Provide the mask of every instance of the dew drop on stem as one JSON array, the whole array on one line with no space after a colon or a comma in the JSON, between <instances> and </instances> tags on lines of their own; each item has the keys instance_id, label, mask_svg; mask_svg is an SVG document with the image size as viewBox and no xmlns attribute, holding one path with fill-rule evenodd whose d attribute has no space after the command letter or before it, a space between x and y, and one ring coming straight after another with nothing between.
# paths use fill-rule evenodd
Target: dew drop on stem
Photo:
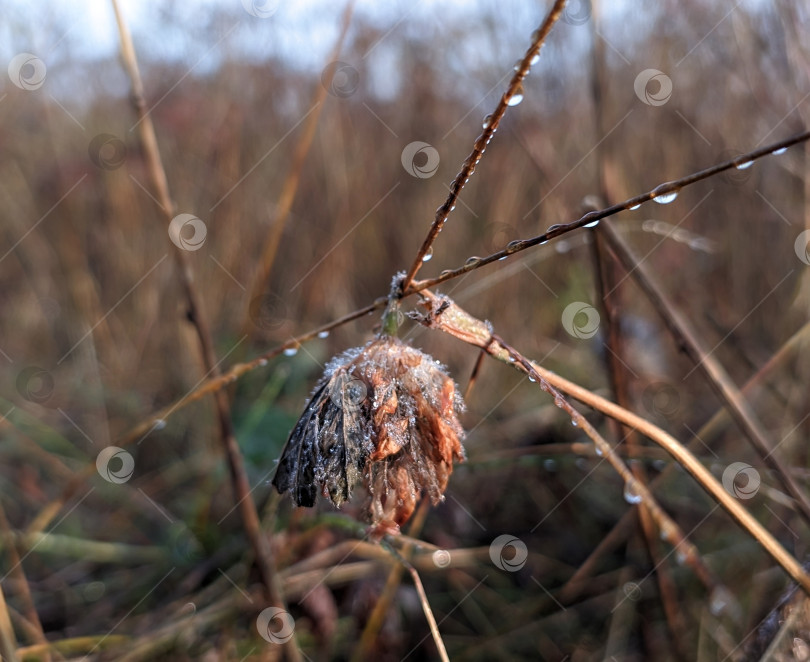
<instances>
[{"instance_id":1,"label":"dew drop on stem","mask_svg":"<svg viewBox=\"0 0 810 662\"><path fill-rule=\"evenodd\" d=\"M626 481L623 495L625 500L631 504L639 504L642 500L642 496L639 490L637 482L635 479L631 479Z\"/></svg>"},{"instance_id":2,"label":"dew drop on stem","mask_svg":"<svg viewBox=\"0 0 810 662\"><path fill-rule=\"evenodd\" d=\"M427 262L431 260L433 256L433 247L430 247L425 254L422 259L423 262Z\"/></svg>"},{"instance_id":3,"label":"dew drop on stem","mask_svg":"<svg viewBox=\"0 0 810 662\"><path fill-rule=\"evenodd\" d=\"M640 203L630 207L629 208L630 211L634 211L640 208L641 204Z\"/></svg>"},{"instance_id":4,"label":"dew drop on stem","mask_svg":"<svg viewBox=\"0 0 810 662\"><path fill-rule=\"evenodd\" d=\"M470 268L477 266L481 262L481 258L480 258L476 256L473 256L468 258L465 262L465 267Z\"/></svg>"},{"instance_id":5,"label":"dew drop on stem","mask_svg":"<svg viewBox=\"0 0 810 662\"><path fill-rule=\"evenodd\" d=\"M678 196L678 191L671 191L664 193L658 194L653 197L654 201L659 204L668 204L674 201Z\"/></svg>"},{"instance_id":6,"label":"dew drop on stem","mask_svg":"<svg viewBox=\"0 0 810 662\"><path fill-rule=\"evenodd\" d=\"M738 170L745 170L749 168L754 164L754 160L750 160L743 163L737 165L736 168Z\"/></svg>"},{"instance_id":7,"label":"dew drop on stem","mask_svg":"<svg viewBox=\"0 0 810 662\"><path fill-rule=\"evenodd\" d=\"M772 154L775 155L779 155L783 154L787 151L788 147L784 147L773 151Z\"/></svg>"},{"instance_id":8,"label":"dew drop on stem","mask_svg":"<svg viewBox=\"0 0 810 662\"><path fill-rule=\"evenodd\" d=\"M289 347L284 349L283 352L285 356L292 356L296 355L298 351L298 346L293 346L295 347Z\"/></svg>"},{"instance_id":9,"label":"dew drop on stem","mask_svg":"<svg viewBox=\"0 0 810 662\"><path fill-rule=\"evenodd\" d=\"M318 338L322 338L320 339L326 338L328 337L330 333L328 330L323 330L325 331L321 331L317 334Z\"/></svg>"},{"instance_id":10,"label":"dew drop on stem","mask_svg":"<svg viewBox=\"0 0 810 662\"><path fill-rule=\"evenodd\" d=\"M492 122L492 115L490 114L485 116L482 123L482 127L485 129L489 128Z\"/></svg>"},{"instance_id":11,"label":"dew drop on stem","mask_svg":"<svg viewBox=\"0 0 810 662\"><path fill-rule=\"evenodd\" d=\"M524 97L524 93L522 85L518 85L518 86L510 96L508 92L503 96L505 96L506 104L511 107L515 106L521 103Z\"/></svg>"}]
</instances>

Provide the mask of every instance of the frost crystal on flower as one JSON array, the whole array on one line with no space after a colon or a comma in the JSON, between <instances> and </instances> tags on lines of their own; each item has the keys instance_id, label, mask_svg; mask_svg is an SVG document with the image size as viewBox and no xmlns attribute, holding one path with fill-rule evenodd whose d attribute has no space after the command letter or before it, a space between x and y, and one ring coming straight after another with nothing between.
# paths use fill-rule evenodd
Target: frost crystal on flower
<instances>
[{"instance_id":1,"label":"frost crystal on flower","mask_svg":"<svg viewBox=\"0 0 810 662\"><path fill-rule=\"evenodd\" d=\"M435 505L441 501L455 461L463 461L464 453L461 443L463 432L458 416L464 407L456 386L441 364L428 355L392 337L385 336L362 347L349 350L330 361L308 404L285 445L273 483L280 493L289 492L297 506L313 507L318 491L338 506L350 498L354 488L361 480L367 492L366 517L379 530L395 530L410 517L421 494L425 493Z\"/></svg>"}]
</instances>

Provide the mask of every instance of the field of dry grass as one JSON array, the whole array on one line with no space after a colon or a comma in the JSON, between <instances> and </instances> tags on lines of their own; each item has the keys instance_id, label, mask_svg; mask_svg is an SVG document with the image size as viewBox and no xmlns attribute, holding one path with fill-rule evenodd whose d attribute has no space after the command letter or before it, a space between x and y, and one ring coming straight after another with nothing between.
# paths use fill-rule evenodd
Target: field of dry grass
<instances>
[{"instance_id":1,"label":"field of dry grass","mask_svg":"<svg viewBox=\"0 0 810 662\"><path fill-rule=\"evenodd\" d=\"M116 53L89 55L81 17L62 12L42 17L20 4L8 10L0 91L0 474L0 652L4 659L250 660L295 659L441 660L410 568L417 570L448 656L454 660L810 660L810 631L801 589L779 618L769 615L801 572L777 560L765 535L799 563L806 559L810 361L808 357L810 186L806 138L749 165L737 157L805 132L810 114L810 13L798 3L573 3L564 9L522 86L523 100L510 106L415 279L416 284L525 240L723 161L737 165L631 210L634 204L594 226L567 230L430 286L496 332L513 360L406 316L398 336L443 362L465 396L466 461L456 466L442 504L420 506L403 532L422 542L369 539L356 498L337 511L324 499L313 509L294 509L270 484L282 447L330 357L375 337L393 275L410 268L436 213L552 5L514 2L390 7L317 5L289 31L294 10L278 3L265 19L232 2L200 10L149 2L129 25L144 87L141 116L133 106L127 59ZM687 447L724 492L718 500L660 446L601 412L597 398L619 403ZM522 358L587 389L579 420L539 387L548 382ZM318 334L319 328L376 302L379 308ZM740 506L765 528L754 534L732 513ZM402 311L419 310L420 295L406 289ZM164 192L155 178L157 152L167 178ZM649 485L655 500L637 497L636 482ZM617 474L614 460L622 459L634 478ZM108 35L120 38L111 12ZM212 384L204 397L183 399Z\"/></svg>"}]
</instances>

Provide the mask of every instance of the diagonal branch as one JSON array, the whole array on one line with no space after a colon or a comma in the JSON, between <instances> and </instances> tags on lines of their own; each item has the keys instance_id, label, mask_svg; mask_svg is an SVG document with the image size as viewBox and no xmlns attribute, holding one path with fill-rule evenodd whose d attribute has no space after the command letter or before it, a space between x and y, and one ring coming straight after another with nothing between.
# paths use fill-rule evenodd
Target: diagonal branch
<instances>
[{"instance_id":1,"label":"diagonal branch","mask_svg":"<svg viewBox=\"0 0 810 662\"><path fill-rule=\"evenodd\" d=\"M302 170L314 138L324 104L328 93L325 85L319 84L311 104L316 109L307 119L302 135L294 151L292 162L282 187L272 224L265 240L259 263L255 273L250 302L265 292L285 227L297 192ZM339 37L329 57L329 61L337 60L343 46L350 24L355 1L350 0L344 10ZM249 333L250 327L246 319L242 330Z\"/></svg>"},{"instance_id":2,"label":"diagonal branch","mask_svg":"<svg viewBox=\"0 0 810 662\"><path fill-rule=\"evenodd\" d=\"M541 26L532 36L532 43L517 67L507 89L493 112L484 122L484 131L476 140L471 154L464 162L461 170L451 184L449 194L443 205L438 208L433 222L427 235L401 285L401 293L407 291L423 263L423 259L429 251L453 209L464 186L475 171L477 164L481 159L487 146L492 139L508 106L518 104L523 95L522 83L539 56L539 52L549 32L562 13L566 0L556 0L552 8Z\"/></svg>"},{"instance_id":3,"label":"diagonal branch","mask_svg":"<svg viewBox=\"0 0 810 662\"><path fill-rule=\"evenodd\" d=\"M765 462L775 470L784 486L794 499L801 514L810 523L810 500L794 480L789 468L774 451L756 415L718 360L704 348L684 316L677 311L669 298L655 281L644 263L635 256L628 245L608 222L599 228L599 232L605 239L610 248L628 274L635 280L659 314L678 345L682 348L702 372L715 392L726 405L735 421Z\"/></svg>"},{"instance_id":4,"label":"diagonal branch","mask_svg":"<svg viewBox=\"0 0 810 662\"><path fill-rule=\"evenodd\" d=\"M810 577L795 558L772 536L770 532L737 501L727 493L723 487L695 456L672 436L639 416L563 378L531 361L527 361L525 366L521 360L519 367L524 371L531 367L533 377L595 409L636 430L663 448L694 477L697 482L745 529L759 542L772 557L806 592L810 595ZM441 330L469 344L482 348L493 357L518 367L517 354L494 335L489 325L473 317L446 297L423 292L428 311L424 316L418 316L418 321L429 327ZM648 495L649 491L630 474L630 478L635 482L630 484L636 494ZM554 403L565 409L565 400L558 401Z\"/></svg>"},{"instance_id":5,"label":"diagonal branch","mask_svg":"<svg viewBox=\"0 0 810 662\"><path fill-rule=\"evenodd\" d=\"M552 225L542 234L529 239L512 241L504 249L485 257L470 259L460 268L444 271L437 277L413 283L404 291L404 296L422 291L532 247L544 244L552 239L571 232L579 228L597 223L601 220L625 210L633 210L642 204L659 197L678 193L682 188L771 154L780 153L786 148L810 140L810 131L806 131L752 151L673 181L664 183L648 191L601 210L588 212L578 219L569 223Z\"/></svg>"}]
</instances>

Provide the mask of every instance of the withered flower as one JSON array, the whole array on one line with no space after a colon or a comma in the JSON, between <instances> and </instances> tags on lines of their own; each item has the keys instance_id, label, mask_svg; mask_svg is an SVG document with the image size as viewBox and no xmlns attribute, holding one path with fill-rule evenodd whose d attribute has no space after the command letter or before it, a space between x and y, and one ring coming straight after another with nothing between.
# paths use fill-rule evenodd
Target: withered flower
<instances>
[{"instance_id":1,"label":"withered flower","mask_svg":"<svg viewBox=\"0 0 810 662\"><path fill-rule=\"evenodd\" d=\"M354 488L361 480L367 492L366 516L377 532L397 531L410 517L422 492L435 504L441 501L455 460L465 459L461 441L463 430L458 418L463 402L455 384L442 365L428 355L391 336L384 335L360 348L351 349L332 359L284 447L273 483L280 493L289 492L296 506L314 506L318 492L338 506L350 498Z\"/></svg>"}]
</instances>

